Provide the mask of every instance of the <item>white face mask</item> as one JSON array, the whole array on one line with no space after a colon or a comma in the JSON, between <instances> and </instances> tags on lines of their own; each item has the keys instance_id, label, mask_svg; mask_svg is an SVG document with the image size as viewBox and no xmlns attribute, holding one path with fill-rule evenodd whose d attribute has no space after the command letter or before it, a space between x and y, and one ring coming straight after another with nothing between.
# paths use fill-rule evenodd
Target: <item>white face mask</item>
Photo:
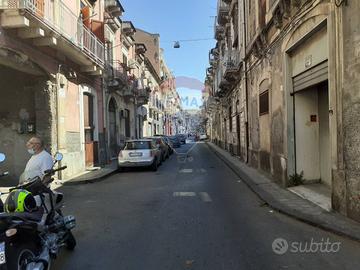
<instances>
[{"instance_id":1,"label":"white face mask","mask_svg":"<svg viewBox=\"0 0 360 270\"><path fill-rule=\"evenodd\" d=\"M31 148L29 149L27 149L27 150L30 155L34 155L35 154L35 150Z\"/></svg>"}]
</instances>

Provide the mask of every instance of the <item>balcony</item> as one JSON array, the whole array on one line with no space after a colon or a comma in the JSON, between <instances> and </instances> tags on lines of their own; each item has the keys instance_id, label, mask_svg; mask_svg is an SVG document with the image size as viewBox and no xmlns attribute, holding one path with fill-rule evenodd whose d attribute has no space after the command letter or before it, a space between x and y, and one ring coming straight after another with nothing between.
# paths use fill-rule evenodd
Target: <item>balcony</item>
<instances>
[{"instance_id":1,"label":"balcony","mask_svg":"<svg viewBox=\"0 0 360 270\"><path fill-rule=\"evenodd\" d=\"M137 105L144 105L148 103L150 98L151 89L148 87L145 88L137 89L136 95L137 101Z\"/></svg>"},{"instance_id":2,"label":"balcony","mask_svg":"<svg viewBox=\"0 0 360 270\"><path fill-rule=\"evenodd\" d=\"M224 39L225 37L225 28L222 26L217 25L215 28L215 39L219 41Z\"/></svg>"},{"instance_id":3,"label":"balcony","mask_svg":"<svg viewBox=\"0 0 360 270\"><path fill-rule=\"evenodd\" d=\"M146 53L147 49L145 44L141 43L137 43L136 45L135 43L135 50L137 55L142 54L144 55Z\"/></svg>"},{"instance_id":4,"label":"balcony","mask_svg":"<svg viewBox=\"0 0 360 270\"><path fill-rule=\"evenodd\" d=\"M237 50L229 50L225 52L225 54L223 60L224 74L224 78L230 82L234 82L240 78L240 66L241 68L240 52Z\"/></svg>"},{"instance_id":5,"label":"balcony","mask_svg":"<svg viewBox=\"0 0 360 270\"><path fill-rule=\"evenodd\" d=\"M106 0L105 3L105 11L113 18L118 17L123 15L124 10L119 0Z\"/></svg>"},{"instance_id":6,"label":"balcony","mask_svg":"<svg viewBox=\"0 0 360 270\"><path fill-rule=\"evenodd\" d=\"M26 40L36 46L43 47L51 47L60 52L76 63L81 66L82 71L94 75L101 75L104 67L104 44L95 35L90 29L85 26L79 17L75 14L61 1L55 2L51 0L0 0L1 17L0 22L1 27L5 29L15 29L19 38Z\"/></svg>"},{"instance_id":7,"label":"balcony","mask_svg":"<svg viewBox=\"0 0 360 270\"><path fill-rule=\"evenodd\" d=\"M131 84L125 87L120 91L120 95L127 101L125 102L134 102L135 98L135 89L133 85Z\"/></svg>"},{"instance_id":8,"label":"balcony","mask_svg":"<svg viewBox=\"0 0 360 270\"><path fill-rule=\"evenodd\" d=\"M129 84L127 73L123 65L124 64L119 61L114 61L112 62L107 64L107 69L110 76L109 75L108 85L112 88L110 89L116 91L128 86L128 82Z\"/></svg>"},{"instance_id":9,"label":"balcony","mask_svg":"<svg viewBox=\"0 0 360 270\"><path fill-rule=\"evenodd\" d=\"M216 110L219 102L218 103L218 99L212 96L211 96L207 99L206 103L206 107L207 111L211 113L211 112Z\"/></svg>"},{"instance_id":10,"label":"balcony","mask_svg":"<svg viewBox=\"0 0 360 270\"><path fill-rule=\"evenodd\" d=\"M223 26L227 23L229 22L229 18L230 6L227 2L223 0L219 0L218 3L218 16L217 18L218 24Z\"/></svg>"},{"instance_id":11,"label":"balcony","mask_svg":"<svg viewBox=\"0 0 360 270\"><path fill-rule=\"evenodd\" d=\"M132 23L131 21L124 21L122 24L122 31L124 35L130 37L134 35L136 31L136 29Z\"/></svg>"}]
</instances>

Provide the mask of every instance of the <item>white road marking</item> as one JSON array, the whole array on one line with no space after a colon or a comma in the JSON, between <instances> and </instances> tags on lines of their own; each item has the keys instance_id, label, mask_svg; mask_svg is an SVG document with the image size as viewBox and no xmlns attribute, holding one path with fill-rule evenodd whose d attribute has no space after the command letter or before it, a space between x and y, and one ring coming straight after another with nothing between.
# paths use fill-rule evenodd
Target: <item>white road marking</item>
<instances>
[{"instance_id":1,"label":"white road marking","mask_svg":"<svg viewBox=\"0 0 360 270\"><path fill-rule=\"evenodd\" d=\"M197 146L197 143L193 143L192 147L185 153L181 153L176 150L178 149L173 148L174 152L178 155L186 155L190 153L193 149L193 148Z\"/></svg>"},{"instance_id":2,"label":"white road marking","mask_svg":"<svg viewBox=\"0 0 360 270\"><path fill-rule=\"evenodd\" d=\"M196 195L196 193L194 192L174 192L173 195L175 197L195 197Z\"/></svg>"},{"instance_id":3,"label":"white road marking","mask_svg":"<svg viewBox=\"0 0 360 270\"><path fill-rule=\"evenodd\" d=\"M193 171L193 169L182 169L178 172L183 173L192 173Z\"/></svg>"},{"instance_id":4,"label":"white road marking","mask_svg":"<svg viewBox=\"0 0 360 270\"><path fill-rule=\"evenodd\" d=\"M202 201L205 202L212 202L212 200L210 196L207 192L200 192L199 195Z\"/></svg>"}]
</instances>

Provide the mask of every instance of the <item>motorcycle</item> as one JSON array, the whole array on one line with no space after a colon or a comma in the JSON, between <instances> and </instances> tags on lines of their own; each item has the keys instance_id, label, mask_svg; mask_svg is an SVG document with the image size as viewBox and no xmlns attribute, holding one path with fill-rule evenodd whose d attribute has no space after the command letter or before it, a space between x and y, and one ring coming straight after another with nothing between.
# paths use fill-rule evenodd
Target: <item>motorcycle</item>
<instances>
[{"instance_id":1,"label":"motorcycle","mask_svg":"<svg viewBox=\"0 0 360 270\"><path fill-rule=\"evenodd\" d=\"M57 172L66 169L66 166L55 169L53 168L44 172L44 177L36 177L28 180L11 189L10 192L17 190L25 190L29 192L34 196L37 206L35 211L29 212L0 213L0 270L50 270L51 260L56 258L59 252L61 247L65 246L69 250L73 250L76 245L76 241L71 231L76 225L75 217L71 215L64 216L61 210L63 206L63 194L55 191L51 190L50 185L54 179L52 176ZM64 157L58 152L55 156L55 161L54 165ZM0 161L6 157L0 153Z\"/></svg>"},{"instance_id":2,"label":"motorcycle","mask_svg":"<svg viewBox=\"0 0 360 270\"><path fill-rule=\"evenodd\" d=\"M0 154L0 163L4 162L6 158L5 154L1 153ZM0 178L8 175L10 173L6 172L3 172L1 173L0 171Z\"/></svg>"}]
</instances>

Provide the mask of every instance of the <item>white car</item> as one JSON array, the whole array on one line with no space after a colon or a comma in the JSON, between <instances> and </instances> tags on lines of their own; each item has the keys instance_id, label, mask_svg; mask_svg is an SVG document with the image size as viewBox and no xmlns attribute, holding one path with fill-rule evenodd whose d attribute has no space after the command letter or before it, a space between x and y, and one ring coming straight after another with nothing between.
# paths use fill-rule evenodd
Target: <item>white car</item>
<instances>
[{"instance_id":1,"label":"white car","mask_svg":"<svg viewBox=\"0 0 360 270\"><path fill-rule=\"evenodd\" d=\"M118 169L120 172L123 168L132 167L151 167L152 171L156 171L158 167L161 163L161 151L155 144L152 139L140 139L136 140L130 140L126 142L124 149L119 152L118 159Z\"/></svg>"},{"instance_id":2,"label":"white car","mask_svg":"<svg viewBox=\"0 0 360 270\"><path fill-rule=\"evenodd\" d=\"M205 134L200 134L199 139L202 140L206 140L207 139L207 135Z\"/></svg>"}]
</instances>

